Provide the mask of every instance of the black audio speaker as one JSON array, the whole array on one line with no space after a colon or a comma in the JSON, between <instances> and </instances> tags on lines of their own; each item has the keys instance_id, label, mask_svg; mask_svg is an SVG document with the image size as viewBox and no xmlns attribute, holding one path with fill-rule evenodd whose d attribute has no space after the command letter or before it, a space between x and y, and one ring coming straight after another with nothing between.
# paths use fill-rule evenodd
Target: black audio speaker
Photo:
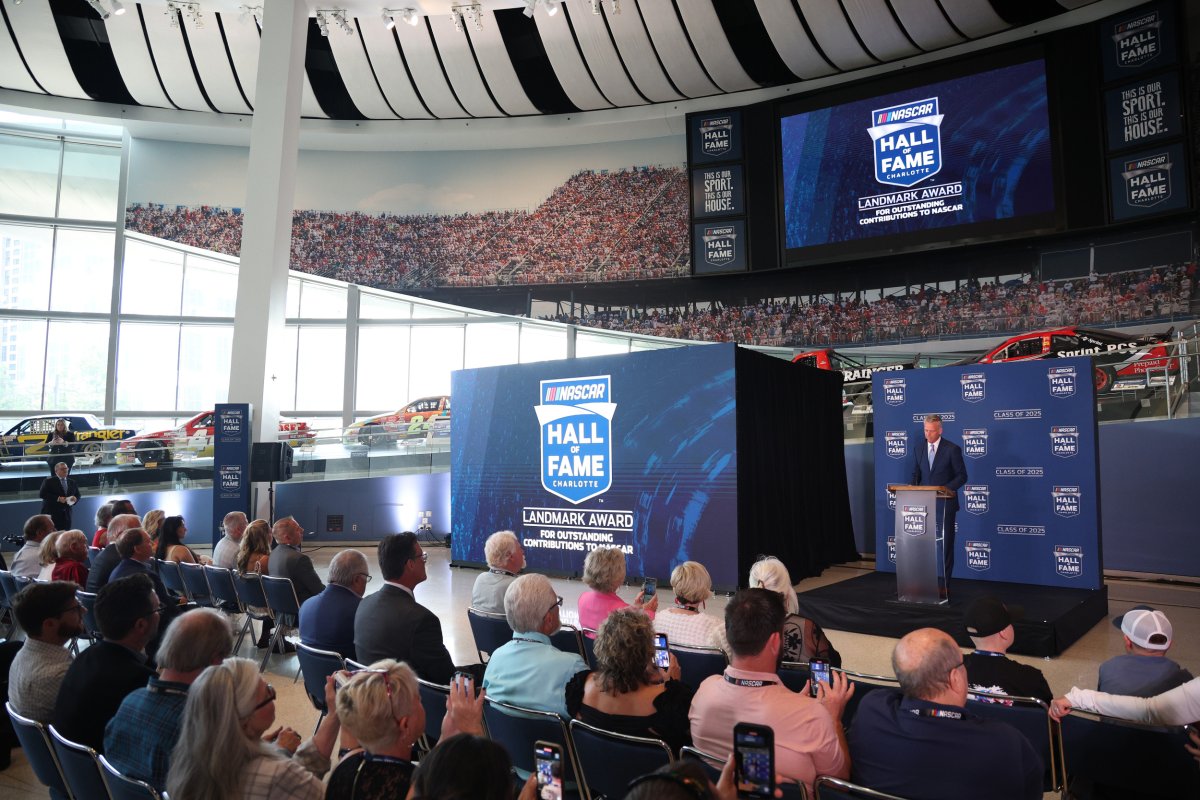
<instances>
[{"instance_id":1,"label":"black audio speaker","mask_svg":"<svg viewBox=\"0 0 1200 800\"><path fill-rule=\"evenodd\" d=\"M292 476L293 452L292 448L283 442L253 443L252 452L250 478L252 482L280 482L289 480Z\"/></svg>"}]
</instances>

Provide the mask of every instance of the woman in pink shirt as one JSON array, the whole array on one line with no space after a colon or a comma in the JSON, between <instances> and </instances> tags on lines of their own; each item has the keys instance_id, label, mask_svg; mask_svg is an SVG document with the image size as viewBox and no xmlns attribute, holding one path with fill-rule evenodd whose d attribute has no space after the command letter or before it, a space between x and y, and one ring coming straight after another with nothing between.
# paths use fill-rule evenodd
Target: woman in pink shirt
<instances>
[{"instance_id":1,"label":"woman in pink shirt","mask_svg":"<svg viewBox=\"0 0 1200 800\"><path fill-rule=\"evenodd\" d=\"M578 614L581 627L595 631L612 611L629 605L616 594L616 590L624 583L626 576L625 555L618 547L609 548L601 547L591 551L585 559L583 581L591 589L580 596L578 604ZM647 602L640 591L632 605L645 611L652 620L658 605L657 593ZM591 639L595 634L588 634Z\"/></svg>"}]
</instances>

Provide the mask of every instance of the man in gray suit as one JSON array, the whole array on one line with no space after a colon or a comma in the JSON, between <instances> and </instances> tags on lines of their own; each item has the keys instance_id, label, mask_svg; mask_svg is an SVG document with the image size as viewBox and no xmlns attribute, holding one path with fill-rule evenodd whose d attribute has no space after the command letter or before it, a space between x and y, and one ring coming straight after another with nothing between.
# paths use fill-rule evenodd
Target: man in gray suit
<instances>
[{"instance_id":1,"label":"man in gray suit","mask_svg":"<svg viewBox=\"0 0 1200 800\"><path fill-rule=\"evenodd\" d=\"M367 664L386 658L407 662L420 678L443 685L448 685L456 669L444 644L439 620L432 612L417 602L414 593L415 586L426 580L426 555L413 532L385 535L378 545L378 559L384 582L380 590L364 597L356 610L354 626L354 645L360 661ZM482 671L479 664L472 671Z\"/></svg>"},{"instance_id":2,"label":"man in gray suit","mask_svg":"<svg viewBox=\"0 0 1200 800\"><path fill-rule=\"evenodd\" d=\"M291 580L299 603L303 604L305 600L322 592L325 586L317 574L310 558L299 551L304 528L291 516L276 521L272 529L272 534L278 545L271 553L268 563L268 574L272 577L287 578ZM285 624L295 624L294 620Z\"/></svg>"}]
</instances>

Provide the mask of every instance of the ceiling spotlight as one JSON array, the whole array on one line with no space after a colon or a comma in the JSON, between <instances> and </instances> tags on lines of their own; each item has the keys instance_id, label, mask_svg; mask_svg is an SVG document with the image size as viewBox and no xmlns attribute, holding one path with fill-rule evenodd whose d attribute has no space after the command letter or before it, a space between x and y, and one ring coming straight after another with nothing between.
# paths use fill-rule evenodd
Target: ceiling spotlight
<instances>
[{"instance_id":1,"label":"ceiling spotlight","mask_svg":"<svg viewBox=\"0 0 1200 800\"><path fill-rule=\"evenodd\" d=\"M165 13L169 15L171 22L171 27L179 27L179 14L182 14L184 18L192 22L195 27L204 28L203 16L200 3L195 0L166 0L167 9Z\"/></svg>"},{"instance_id":2,"label":"ceiling spotlight","mask_svg":"<svg viewBox=\"0 0 1200 800\"><path fill-rule=\"evenodd\" d=\"M600 15L602 12L602 0L591 0L591 9L593 15Z\"/></svg>"},{"instance_id":3,"label":"ceiling spotlight","mask_svg":"<svg viewBox=\"0 0 1200 800\"><path fill-rule=\"evenodd\" d=\"M116 16L124 15L126 10L120 0L110 0L110 5L112 10L112 14Z\"/></svg>"},{"instance_id":4,"label":"ceiling spotlight","mask_svg":"<svg viewBox=\"0 0 1200 800\"><path fill-rule=\"evenodd\" d=\"M395 21L387 8L382 11L381 17L387 30L391 30L395 28Z\"/></svg>"},{"instance_id":5,"label":"ceiling spotlight","mask_svg":"<svg viewBox=\"0 0 1200 800\"><path fill-rule=\"evenodd\" d=\"M415 9L410 8L402 10L401 19L410 26L417 26L421 20L421 14Z\"/></svg>"},{"instance_id":6,"label":"ceiling spotlight","mask_svg":"<svg viewBox=\"0 0 1200 800\"><path fill-rule=\"evenodd\" d=\"M102 20L107 20L110 15L109 11L101 4L100 0L87 0L88 5L100 16Z\"/></svg>"},{"instance_id":7,"label":"ceiling spotlight","mask_svg":"<svg viewBox=\"0 0 1200 800\"><path fill-rule=\"evenodd\" d=\"M345 9L320 9L316 11L316 18L319 30L322 36L328 37L329 33L329 25L330 21L334 22L342 31L348 35L352 35L356 32L354 27L347 18Z\"/></svg>"},{"instance_id":8,"label":"ceiling spotlight","mask_svg":"<svg viewBox=\"0 0 1200 800\"><path fill-rule=\"evenodd\" d=\"M261 28L263 17L263 6L259 5L255 6L244 4L240 6L239 22L246 23L253 19Z\"/></svg>"},{"instance_id":9,"label":"ceiling spotlight","mask_svg":"<svg viewBox=\"0 0 1200 800\"><path fill-rule=\"evenodd\" d=\"M450 8L451 20L457 31L462 32L464 28L463 24L465 20L471 22L476 31L483 31L482 18L482 8L479 3L475 2L468 5L455 5Z\"/></svg>"},{"instance_id":10,"label":"ceiling spotlight","mask_svg":"<svg viewBox=\"0 0 1200 800\"><path fill-rule=\"evenodd\" d=\"M389 9L383 8L382 14L385 25L388 30L392 30L395 26L397 17L405 23L411 26L417 26L421 20L421 16L419 12L412 8Z\"/></svg>"},{"instance_id":11,"label":"ceiling spotlight","mask_svg":"<svg viewBox=\"0 0 1200 800\"><path fill-rule=\"evenodd\" d=\"M614 15L618 15L621 13L620 9L619 0L610 0L610 12Z\"/></svg>"},{"instance_id":12,"label":"ceiling spotlight","mask_svg":"<svg viewBox=\"0 0 1200 800\"><path fill-rule=\"evenodd\" d=\"M548 16L553 16L558 13L559 7L558 0L524 0L526 5L523 14L531 19L537 6L542 6ZM595 5L593 4L594 13L599 13Z\"/></svg>"}]
</instances>

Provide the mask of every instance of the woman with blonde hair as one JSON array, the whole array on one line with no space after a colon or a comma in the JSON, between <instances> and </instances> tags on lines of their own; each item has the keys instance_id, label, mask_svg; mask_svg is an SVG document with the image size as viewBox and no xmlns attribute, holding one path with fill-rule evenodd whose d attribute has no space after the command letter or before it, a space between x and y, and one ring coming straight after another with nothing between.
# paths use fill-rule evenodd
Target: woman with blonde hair
<instances>
[{"instance_id":1,"label":"woman with blonde hair","mask_svg":"<svg viewBox=\"0 0 1200 800\"><path fill-rule=\"evenodd\" d=\"M40 570L36 580L49 582L58 558L56 543L63 531L53 531L45 536L40 545L38 551Z\"/></svg>"},{"instance_id":2,"label":"woman with blonde hair","mask_svg":"<svg viewBox=\"0 0 1200 800\"><path fill-rule=\"evenodd\" d=\"M778 559L772 556L763 556L752 565L749 575L750 588L764 588L783 595L788 616L785 620L782 641L783 661L805 663L814 658L820 658L830 662L835 667L841 667L841 656L831 644L818 623L800 615L797 596L786 566Z\"/></svg>"},{"instance_id":3,"label":"woman with blonde hair","mask_svg":"<svg viewBox=\"0 0 1200 800\"><path fill-rule=\"evenodd\" d=\"M585 557L583 581L591 589L581 594L578 603L579 624L584 628L596 630L608 615L613 611L630 605L617 595L617 589L624 583L626 576L625 553L619 547L597 547ZM646 612L652 620L658 605L657 594L647 600L640 591L631 606Z\"/></svg>"},{"instance_id":4,"label":"woman with blonde hair","mask_svg":"<svg viewBox=\"0 0 1200 800\"><path fill-rule=\"evenodd\" d=\"M59 533L55 542L57 557L51 576L51 580L60 581L71 581L82 587L86 586L89 572L87 539L83 531L75 529Z\"/></svg>"},{"instance_id":5,"label":"woman with blonde hair","mask_svg":"<svg viewBox=\"0 0 1200 800\"><path fill-rule=\"evenodd\" d=\"M142 527L156 547L158 542L160 530L163 522L166 517L165 511L161 509L153 509L145 514L142 519Z\"/></svg>"},{"instance_id":6,"label":"woman with blonde hair","mask_svg":"<svg viewBox=\"0 0 1200 800\"><path fill-rule=\"evenodd\" d=\"M268 574L268 563L271 550L271 538L270 527L265 520L257 519L248 525L244 532L240 543L236 561L238 571L244 573L251 573Z\"/></svg>"},{"instance_id":7,"label":"woman with blonde hair","mask_svg":"<svg viewBox=\"0 0 1200 800\"><path fill-rule=\"evenodd\" d=\"M723 618L703 613L704 603L712 596L712 583L711 576L703 565L694 561L685 561L674 568L671 575L671 587L675 596L674 605L661 611L654 619L654 627L656 631L667 635L670 643L684 646L717 648L727 650Z\"/></svg>"},{"instance_id":8,"label":"woman with blonde hair","mask_svg":"<svg viewBox=\"0 0 1200 800\"><path fill-rule=\"evenodd\" d=\"M323 775L329 769L332 750L340 727L332 675L327 679L325 697L330 713L323 718L312 738L301 745L301 736L290 728L278 728L268 733L275 720L275 690L261 678L256 662L234 657L205 669L188 690L179 738L171 756L166 788L169 796L183 800L321 800L324 795Z\"/></svg>"}]
</instances>

